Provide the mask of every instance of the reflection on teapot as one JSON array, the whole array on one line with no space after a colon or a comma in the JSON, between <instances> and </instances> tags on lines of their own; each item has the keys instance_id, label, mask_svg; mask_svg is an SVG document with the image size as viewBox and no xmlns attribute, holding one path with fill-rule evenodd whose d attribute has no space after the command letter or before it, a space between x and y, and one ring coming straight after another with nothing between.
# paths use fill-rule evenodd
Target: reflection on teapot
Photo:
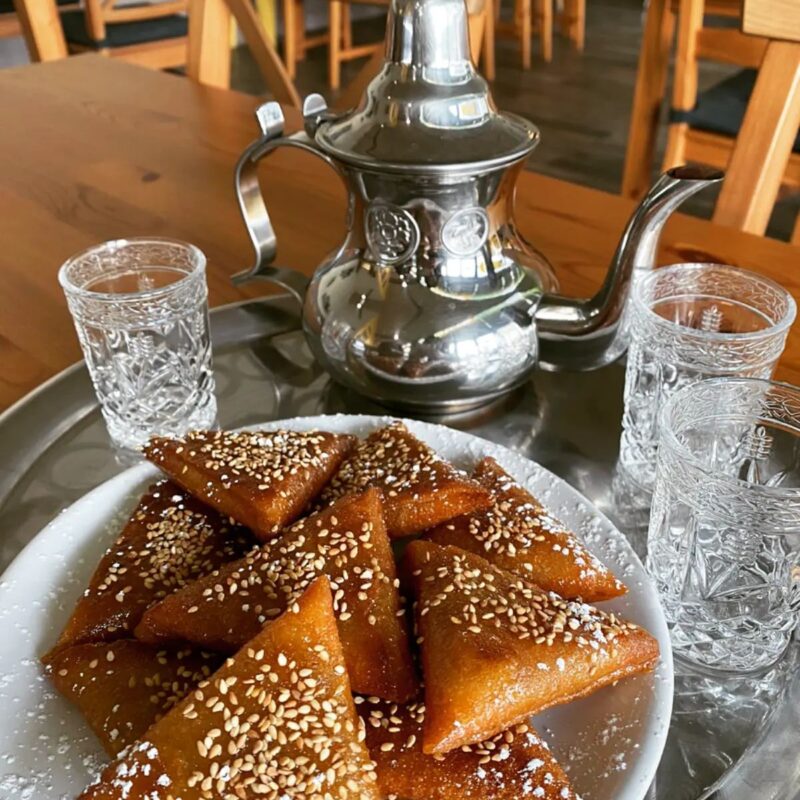
<instances>
[{"instance_id":1,"label":"reflection on teapot","mask_svg":"<svg viewBox=\"0 0 800 800\"><path fill-rule=\"evenodd\" d=\"M356 109L338 116L329 111L320 95L309 95L304 104L305 131L283 137L283 117L277 103L267 103L256 112L263 135L243 153L236 170L240 206L256 251L256 265L236 280L261 277L281 284L302 301L304 328L314 355L336 380L384 404L427 411L451 411L480 405L519 386L540 361L548 367L593 368L620 354L622 348L614 342L634 267L651 267L661 227L670 213L685 198L723 176L719 172L695 168L675 168L660 179L631 218L602 289L589 301L560 297L552 265L517 232L513 217L514 191L520 171L539 138L537 127L516 115L498 113L486 84L470 62L464 0L392 0L387 25L385 62ZM255 172L259 160L280 146L293 146L317 155L340 174L349 189L348 229L342 246L318 267L310 283L299 273L272 265L277 245Z\"/></svg>"}]
</instances>

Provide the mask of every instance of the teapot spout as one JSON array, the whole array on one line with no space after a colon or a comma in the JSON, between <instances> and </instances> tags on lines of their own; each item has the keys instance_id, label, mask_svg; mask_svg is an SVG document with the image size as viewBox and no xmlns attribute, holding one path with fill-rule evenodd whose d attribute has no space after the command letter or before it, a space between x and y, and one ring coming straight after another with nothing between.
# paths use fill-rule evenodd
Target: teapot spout
<instances>
[{"instance_id":1,"label":"teapot spout","mask_svg":"<svg viewBox=\"0 0 800 800\"><path fill-rule=\"evenodd\" d=\"M670 169L659 178L634 212L625 229L603 284L591 299L577 299L556 295L544 295L536 313L540 344L540 365L546 369L594 369L609 363L624 352L625 344L619 338L621 318L636 272L653 269L662 228L672 212L685 200L699 191L722 180L725 174L719 170L698 166L681 166Z\"/></svg>"}]
</instances>

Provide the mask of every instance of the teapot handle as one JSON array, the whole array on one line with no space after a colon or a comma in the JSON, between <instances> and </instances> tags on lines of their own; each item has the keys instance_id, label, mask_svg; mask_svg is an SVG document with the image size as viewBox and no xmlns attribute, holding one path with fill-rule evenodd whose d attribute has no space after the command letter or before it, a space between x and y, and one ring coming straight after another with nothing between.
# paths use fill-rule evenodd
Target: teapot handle
<instances>
[{"instance_id":1,"label":"teapot handle","mask_svg":"<svg viewBox=\"0 0 800 800\"><path fill-rule=\"evenodd\" d=\"M269 101L257 109L256 115L262 130L262 136L247 148L238 161L235 171L235 185L239 206L255 251L255 261L251 269L232 275L233 284L240 284L255 278L267 280L278 285L290 293L302 305L309 278L297 270L273 265L277 250L277 240L258 181L257 166L259 161L281 146L294 147L318 156L341 175L339 168L333 160L316 148L313 142L305 132L299 132L283 137L284 118L279 103Z\"/></svg>"}]
</instances>

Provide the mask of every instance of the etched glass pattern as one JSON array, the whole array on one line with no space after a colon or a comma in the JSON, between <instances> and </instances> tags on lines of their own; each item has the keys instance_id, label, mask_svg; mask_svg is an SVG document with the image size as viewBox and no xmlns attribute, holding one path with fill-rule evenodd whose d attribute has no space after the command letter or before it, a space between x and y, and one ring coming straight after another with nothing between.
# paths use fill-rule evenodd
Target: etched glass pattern
<instances>
[{"instance_id":1,"label":"etched glass pattern","mask_svg":"<svg viewBox=\"0 0 800 800\"><path fill-rule=\"evenodd\" d=\"M625 383L625 404L618 465L630 482L648 495L653 486L658 442L658 414L666 400L681 388L704 378L729 375L769 378L784 347L786 335L795 315L795 304L790 294L778 285L753 273L727 266L710 264L686 264L656 270L643 277L636 287L630 308L631 336Z\"/></svg>"},{"instance_id":2,"label":"etched glass pattern","mask_svg":"<svg viewBox=\"0 0 800 800\"><path fill-rule=\"evenodd\" d=\"M184 243L155 239L131 239L106 243L76 256L63 266L59 276L111 438L122 448L137 448L154 435L181 435L190 429L212 426L217 416L211 358L204 256L198 249Z\"/></svg>"},{"instance_id":3,"label":"etched glass pattern","mask_svg":"<svg viewBox=\"0 0 800 800\"><path fill-rule=\"evenodd\" d=\"M696 663L719 670L741 672L768 666L782 655L797 624L800 607L800 388L762 380L723 378L700 382L675 395L664 407L661 420L656 480L648 536L647 566L661 594L676 651Z\"/></svg>"}]
</instances>

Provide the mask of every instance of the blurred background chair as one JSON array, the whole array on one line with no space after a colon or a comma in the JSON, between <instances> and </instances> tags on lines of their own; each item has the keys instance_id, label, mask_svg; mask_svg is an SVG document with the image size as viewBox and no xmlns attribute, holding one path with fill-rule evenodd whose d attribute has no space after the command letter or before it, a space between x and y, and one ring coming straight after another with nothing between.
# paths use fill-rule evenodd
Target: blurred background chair
<instances>
[{"instance_id":1,"label":"blurred background chair","mask_svg":"<svg viewBox=\"0 0 800 800\"><path fill-rule=\"evenodd\" d=\"M131 5L119 5L113 0L83 0L83 7L63 12L61 18L65 38L70 52L100 51L105 55L157 69L182 66L185 62L188 30L188 0L169 0Z\"/></svg>"},{"instance_id":2,"label":"blurred background chair","mask_svg":"<svg viewBox=\"0 0 800 800\"><path fill-rule=\"evenodd\" d=\"M682 0L650 0L646 3L645 22L639 57L622 184L622 194L633 199L640 199L649 187L653 176L658 135L667 86L676 22ZM692 41L691 32L696 31L698 10L701 22L707 19L710 39L709 53L717 52L725 60L725 45L742 38L742 34L737 30L741 14L741 0L692 0L689 16L683 34L684 42ZM684 88L679 91L689 93L682 77L694 74L696 81L697 71L679 64L680 57L676 52L675 77L676 92L679 84ZM694 48L684 48L683 54L698 67L700 59L695 41Z\"/></svg>"},{"instance_id":3,"label":"blurred background chair","mask_svg":"<svg viewBox=\"0 0 800 800\"><path fill-rule=\"evenodd\" d=\"M186 61L186 72L189 77L205 85L228 86L230 78L230 19L234 19L251 54L263 78L267 89L274 99L283 104L298 108L302 105L300 96L284 64L270 40L250 0L189 0L188 55Z\"/></svg>"},{"instance_id":4,"label":"blurred background chair","mask_svg":"<svg viewBox=\"0 0 800 800\"><path fill-rule=\"evenodd\" d=\"M554 26L557 24L561 31L578 51L583 51L585 42L586 10L586 0L560 0L560 7L556 7L556 0L514 0L512 16L510 20L503 20L498 2L495 10L497 21L496 27L498 36L516 39L519 44L522 69L531 68L532 58L532 39L534 32L538 34L542 59L549 63L552 59Z\"/></svg>"},{"instance_id":5,"label":"blurred background chair","mask_svg":"<svg viewBox=\"0 0 800 800\"><path fill-rule=\"evenodd\" d=\"M341 68L345 62L382 52L383 41L366 44L353 44L352 39L350 17L350 7L351 3L386 6L389 0L329 0L330 16L329 31L343 31L343 36L329 36L328 82L331 89L338 90L341 85ZM488 80L494 80L495 74L495 20L492 0L467 0L472 56L476 63L482 59L483 73Z\"/></svg>"},{"instance_id":6,"label":"blurred background chair","mask_svg":"<svg viewBox=\"0 0 800 800\"><path fill-rule=\"evenodd\" d=\"M800 4L795 0L744 0L742 25L745 33L764 38L767 43L728 163L728 175L721 191L714 214L714 222L758 234L765 233L774 205L783 187L796 192L800 187L800 34ZM800 216L795 222L792 238L793 243L800 245Z\"/></svg>"},{"instance_id":7,"label":"blurred background chair","mask_svg":"<svg viewBox=\"0 0 800 800\"><path fill-rule=\"evenodd\" d=\"M79 47L81 51L91 50L153 68L185 66L188 77L206 85L222 87L229 87L231 64L231 19L235 21L265 83L267 91L279 102L299 108L302 102L281 60L266 34L259 18L249 0L179 0L168 1L145 9L147 17L135 18L110 14L113 9L100 7L101 22L105 30L103 38L91 39L98 47ZM68 46L55 0L14 0L15 6L31 59L39 61L65 57L75 45ZM147 29L164 37L133 42L130 31L124 35L114 32L118 26L139 26L143 23L155 23ZM79 20L88 32L98 21L90 5L101 0L87 0L87 8L68 10L65 14L76 12L87 17ZM172 15L180 18L180 27L173 26ZM143 9L137 5L127 9ZM97 26L95 36L101 33Z\"/></svg>"},{"instance_id":8,"label":"blurred background chair","mask_svg":"<svg viewBox=\"0 0 800 800\"><path fill-rule=\"evenodd\" d=\"M797 191L800 186L800 26L797 21L798 5L795 0L692 0L653 0L649 9L640 59L622 187L623 194L636 198L642 195L652 179L660 114L667 78L670 45L676 23L678 28L671 104L663 169L688 161L727 169L729 174L714 210L714 221L763 235L780 191ZM699 71L704 61L714 61L740 68L703 91L699 91ZM753 24L755 17L770 21L768 26ZM795 240L800 233L795 225Z\"/></svg>"},{"instance_id":9,"label":"blurred background chair","mask_svg":"<svg viewBox=\"0 0 800 800\"><path fill-rule=\"evenodd\" d=\"M492 23L494 18L490 16L490 6L482 0L467 0L470 52L474 63L478 65L483 54L485 65L487 60L485 54L484 47L489 38L494 36ZM383 46L379 49L375 49L369 59L362 67L356 75L338 95L336 107L343 110L355 107L358 103L371 80L379 70L383 62ZM492 60L492 70L494 65Z\"/></svg>"}]
</instances>

